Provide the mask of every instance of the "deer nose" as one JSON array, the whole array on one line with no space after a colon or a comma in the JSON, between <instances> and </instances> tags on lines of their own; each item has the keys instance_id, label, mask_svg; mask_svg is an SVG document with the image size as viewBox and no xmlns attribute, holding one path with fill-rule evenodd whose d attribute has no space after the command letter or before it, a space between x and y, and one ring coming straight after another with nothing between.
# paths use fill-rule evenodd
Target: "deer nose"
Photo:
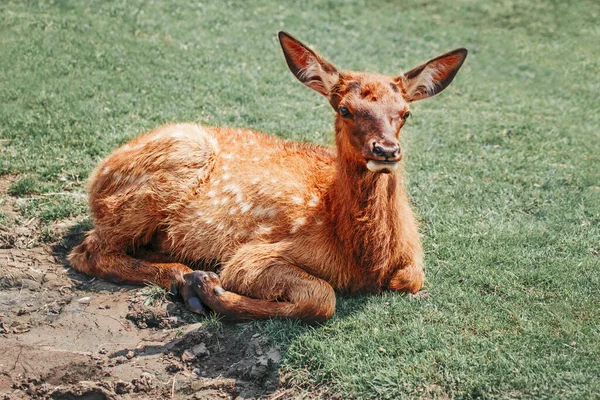
<instances>
[{"instance_id":1,"label":"deer nose","mask_svg":"<svg viewBox=\"0 0 600 400\"><path fill-rule=\"evenodd\" d=\"M386 159L397 159L400 153L400 148L399 144L383 144L375 142L373 144L373 154L377 157L383 157Z\"/></svg>"}]
</instances>

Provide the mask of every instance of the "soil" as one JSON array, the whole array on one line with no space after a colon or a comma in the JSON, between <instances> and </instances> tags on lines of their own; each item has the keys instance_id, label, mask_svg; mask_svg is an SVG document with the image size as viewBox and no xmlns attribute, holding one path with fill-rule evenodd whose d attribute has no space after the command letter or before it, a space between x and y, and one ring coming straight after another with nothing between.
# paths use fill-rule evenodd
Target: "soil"
<instances>
[{"instance_id":1,"label":"soil","mask_svg":"<svg viewBox=\"0 0 600 400\"><path fill-rule=\"evenodd\" d=\"M5 194L11 176L0 176L0 195L2 211L15 221L7 226L0 226L0 399L162 399L214 399L289 398L288 391L281 390L277 367L280 361L279 348L253 329L253 324L231 325L206 321L187 311L179 300L166 298L150 302L143 288L113 284L78 273L69 267L66 256L72 247L80 242L89 223L82 219L62 221L50 227L58 239L51 243L43 243L38 220L22 220L14 208L15 199Z\"/></svg>"}]
</instances>

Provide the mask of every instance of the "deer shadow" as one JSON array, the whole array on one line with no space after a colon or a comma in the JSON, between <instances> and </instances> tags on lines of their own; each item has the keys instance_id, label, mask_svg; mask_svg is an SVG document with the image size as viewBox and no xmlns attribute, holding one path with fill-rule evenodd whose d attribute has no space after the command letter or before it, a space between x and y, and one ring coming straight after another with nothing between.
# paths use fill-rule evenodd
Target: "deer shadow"
<instances>
[{"instance_id":1,"label":"deer shadow","mask_svg":"<svg viewBox=\"0 0 600 400\"><path fill-rule=\"evenodd\" d=\"M77 289L93 292L116 292L129 291L138 288L137 286L124 284L116 284L104 280L91 277L72 268L68 260L68 256L72 249L82 242L87 232L93 228L93 222L88 218L70 225L67 229L60 237L58 241L54 242L51 246L52 254L57 262L63 265L67 276L74 284Z\"/></svg>"},{"instance_id":2,"label":"deer shadow","mask_svg":"<svg viewBox=\"0 0 600 400\"><path fill-rule=\"evenodd\" d=\"M65 268L68 277L75 283L78 288L95 292L116 292L139 289L140 286L116 283L112 283L101 279L94 278L77 271L71 267L68 260L68 256L72 249L82 242L87 232L94 227L91 219L85 219L70 226L63 234L60 239L51 246L53 255L57 261L61 263ZM344 318L350 316L363 309L374 298L380 297L376 295L345 296L337 294L338 304L335 316L337 318ZM191 269L198 269L199 266L193 265Z\"/></svg>"},{"instance_id":3,"label":"deer shadow","mask_svg":"<svg viewBox=\"0 0 600 400\"><path fill-rule=\"evenodd\" d=\"M238 394L267 395L274 393L279 389L279 374L277 366L281 359L285 359L286 349L295 339L311 330L320 330L329 323L309 326L297 321L286 320L257 321L242 323L228 322L213 316L204 319L188 312L180 299L170 295L166 305L169 315L182 315L184 324L177 327L182 333L164 344L155 343L137 347L121 349L108 355L112 360L130 356L131 351L137 358L150 357L162 354L170 354L172 364L166 367L174 372L184 369L186 364L203 378L215 379L224 377L234 379L236 383L233 391ZM67 275L74 283L77 289L99 293L111 293L140 290L140 286L117 284L90 277L73 269L68 262L68 255L74 247L81 243L87 231L92 228L92 222L88 218L69 227L58 241L52 245L53 256L64 266ZM338 295L338 304L334 320L351 318L362 311L379 296L359 296L351 297Z\"/></svg>"}]
</instances>

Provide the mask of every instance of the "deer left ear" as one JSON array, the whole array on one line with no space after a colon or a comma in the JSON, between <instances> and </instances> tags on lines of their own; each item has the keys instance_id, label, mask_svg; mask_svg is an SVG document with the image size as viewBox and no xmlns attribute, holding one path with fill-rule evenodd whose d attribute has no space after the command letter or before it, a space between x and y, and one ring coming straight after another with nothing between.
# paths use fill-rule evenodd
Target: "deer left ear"
<instances>
[{"instance_id":1,"label":"deer left ear","mask_svg":"<svg viewBox=\"0 0 600 400\"><path fill-rule=\"evenodd\" d=\"M404 74L405 75L399 79L404 81L406 92L406 101L411 102L424 99L436 95L446 88L452 81L465 60L467 56L467 50L463 48L459 48L446 53L412 69Z\"/></svg>"},{"instance_id":2,"label":"deer left ear","mask_svg":"<svg viewBox=\"0 0 600 400\"><path fill-rule=\"evenodd\" d=\"M290 70L300 82L328 98L332 86L337 82L339 75L338 71L334 66L308 47L284 31L280 31L278 35L286 61Z\"/></svg>"}]
</instances>

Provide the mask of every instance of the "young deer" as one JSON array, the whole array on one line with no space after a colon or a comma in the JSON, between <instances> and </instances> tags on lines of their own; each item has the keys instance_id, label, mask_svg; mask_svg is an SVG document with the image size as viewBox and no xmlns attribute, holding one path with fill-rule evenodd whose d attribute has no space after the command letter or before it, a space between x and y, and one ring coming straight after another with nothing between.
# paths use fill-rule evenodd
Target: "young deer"
<instances>
[{"instance_id":1,"label":"young deer","mask_svg":"<svg viewBox=\"0 0 600 400\"><path fill-rule=\"evenodd\" d=\"M138 284L152 282L181 295L190 310L204 315L205 307L234 320L283 317L319 322L329 319L335 311L335 291L342 293L377 293L384 289L413 293L419 291L424 283L423 258L416 221L411 210L401 176L399 134L410 113L408 104L437 94L450 84L468 54L466 49L456 49L431 60L397 77L341 71L286 32L278 33L288 67L299 81L326 97L337 114L335 120L335 148L289 142L248 130L204 127L190 123L164 126L130 141L104 160L91 176L90 205L96 226L70 255L69 261L76 270L111 281ZM205 269L194 271L188 265Z\"/></svg>"}]
</instances>

